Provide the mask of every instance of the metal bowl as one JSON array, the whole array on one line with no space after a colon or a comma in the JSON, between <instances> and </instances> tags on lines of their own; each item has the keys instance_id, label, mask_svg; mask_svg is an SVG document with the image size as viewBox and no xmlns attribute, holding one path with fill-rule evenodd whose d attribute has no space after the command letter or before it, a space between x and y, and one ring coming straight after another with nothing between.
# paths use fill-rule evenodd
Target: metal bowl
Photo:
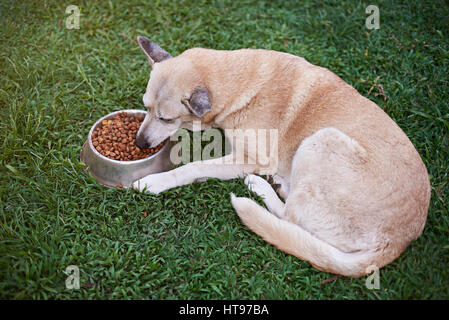
<instances>
[{"instance_id":1,"label":"metal bowl","mask_svg":"<svg viewBox=\"0 0 449 320\"><path fill-rule=\"evenodd\" d=\"M102 121L112 119L118 114L123 112L134 115L146 115L146 112L141 110L121 110L109 114L101 118L93 125L83 146L80 157L81 161L85 164L84 170L95 178L97 182L103 185L112 187L122 186L129 189L133 182L150 174L167 171L175 167L170 159L170 151L174 143L167 138L164 145L157 153L146 158L133 161L119 161L108 158L99 153L92 144L92 134L97 127L100 126Z\"/></svg>"}]
</instances>

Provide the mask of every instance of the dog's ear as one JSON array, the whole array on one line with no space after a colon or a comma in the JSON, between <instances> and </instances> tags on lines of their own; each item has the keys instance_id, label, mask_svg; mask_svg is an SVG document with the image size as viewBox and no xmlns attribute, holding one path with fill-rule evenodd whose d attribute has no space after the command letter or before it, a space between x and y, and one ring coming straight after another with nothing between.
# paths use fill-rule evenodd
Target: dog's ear
<instances>
[{"instance_id":1,"label":"dog's ear","mask_svg":"<svg viewBox=\"0 0 449 320\"><path fill-rule=\"evenodd\" d=\"M189 99L183 99L182 102L195 116L200 117L204 116L207 112L211 111L210 98L208 91L204 88L196 88Z\"/></svg>"},{"instance_id":2,"label":"dog's ear","mask_svg":"<svg viewBox=\"0 0 449 320\"><path fill-rule=\"evenodd\" d=\"M148 57L150 65L152 66L156 63L163 61L169 58L171 58L171 55L164 50L158 45L145 37L141 36L138 36L137 39L139 45L146 55Z\"/></svg>"}]
</instances>

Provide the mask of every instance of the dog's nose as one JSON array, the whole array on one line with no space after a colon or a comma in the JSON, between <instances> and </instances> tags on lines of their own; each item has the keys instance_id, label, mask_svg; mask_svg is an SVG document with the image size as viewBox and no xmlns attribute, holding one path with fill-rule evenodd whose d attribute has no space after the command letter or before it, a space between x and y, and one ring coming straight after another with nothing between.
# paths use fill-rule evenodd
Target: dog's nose
<instances>
[{"instance_id":1,"label":"dog's nose","mask_svg":"<svg viewBox=\"0 0 449 320\"><path fill-rule=\"evenodd\" d=\"M137 147L142 148L149 148L150 146L150 144L145 140L147 139L144 139L142 135L137 135L136 139L136 143Z\"/></svg>"}]
</instances>

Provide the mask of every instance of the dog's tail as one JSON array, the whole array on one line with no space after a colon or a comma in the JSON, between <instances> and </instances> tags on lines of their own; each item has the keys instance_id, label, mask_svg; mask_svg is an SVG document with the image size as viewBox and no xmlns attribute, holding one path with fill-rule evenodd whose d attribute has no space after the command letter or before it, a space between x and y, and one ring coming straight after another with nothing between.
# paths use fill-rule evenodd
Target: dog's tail
<instances>
[{"instance_id":1,"label":"dog's tail","mask_svg":"<svg viewBox=\"0 0 449 320\"><path fill-rule=\"evenodd\" d=\"M377 255L373 252L344 252L329 244L319 239L299 226L290 222L278 218L249 198L236 197L231 193L231 200L234 207L243 222L247 227L260 236L266 241L274 245L281 250L308 261L316 268L323 271L354 277L359 277L367 274L373 271L370 266L375 265L374 259Z\"/></svg>"}]
</instances>

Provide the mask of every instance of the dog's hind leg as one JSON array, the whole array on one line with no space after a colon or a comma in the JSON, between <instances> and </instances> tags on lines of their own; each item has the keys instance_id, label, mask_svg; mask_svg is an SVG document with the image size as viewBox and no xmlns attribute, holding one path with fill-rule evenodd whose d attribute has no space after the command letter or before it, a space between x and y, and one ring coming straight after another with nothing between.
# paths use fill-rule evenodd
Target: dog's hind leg
<instances>
[{"instance_id":1,"label":"dog's hind leg","mask_svg":"<svg viewBox=\"0 0 449 320\"><path fill-rule=\"evenodd\" d=\"M280 218L284 217L285 206L269 183L264 179L255 175L251 174L246 177L244 181L250 190L254 192L263 198L264 202L268 208L270 212L274 214Z\"/></svg>"},{"instance_id":2,"label":"dog's hind leg","mask_svg":"<svg viewBox=\"0 0 449 320\"><path fill-rule=\"evenodd\" d=\"M379 240L377 240L376 228L371 225L377 220L370 224L365 223L363 219L371 209L366 201L362 199L366 191L372 190L364 185L364 169L366 152L357 142L336 129L328 128L319 131L303 141L298 150L293 161L291 177L291 189L286 201L283 218L279 218L249 198L239 198L231 196L232 204L243 223L254 232L281 250L308 261L318 269L343 275L356 277L368 273L367 268L371 265L384 266L385 262L378 259ZM270 195L267 202L267 208L275 207L276 203ZM267 188L261 188L263 193L267 192ZM257 185L263 185L258 180Z\"/></svg>"}]
</instances>

